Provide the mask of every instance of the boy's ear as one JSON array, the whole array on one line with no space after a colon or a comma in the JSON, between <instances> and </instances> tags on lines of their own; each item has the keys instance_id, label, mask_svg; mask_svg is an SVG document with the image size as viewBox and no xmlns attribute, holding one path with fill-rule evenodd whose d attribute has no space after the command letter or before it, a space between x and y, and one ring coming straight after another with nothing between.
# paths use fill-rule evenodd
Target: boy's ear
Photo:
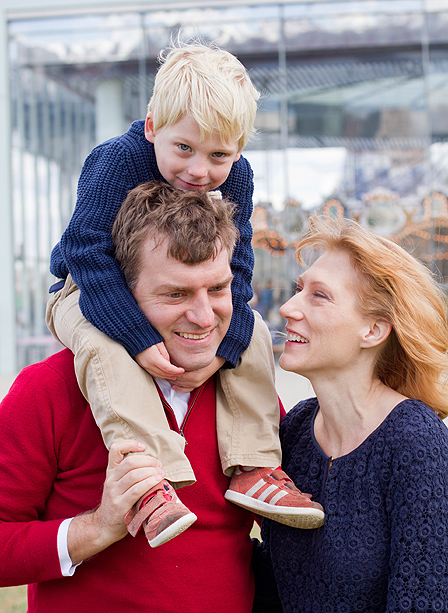
<instances>
[{"instance_id":1,"label":"boy's ear","mask_svg":"<svg viewBox=\"0 0 448 613\"><path fill-rule=\"evenodd\" d=\"M366 348L374 347L379 345L385 341L388 337L392 329L392 325L388 322L384 320L377 320L372 323L364 328L362 332L361 347Z\"/></svg>"},{"instance_id":2,"label":"boy's ear","mask_svg":"<svg viewBox=\"0 0 448 613\"><path fill-rule=\"evenodd\" d=\"M233 161L233 162L237 162L240 158L242 152L240 151L238 151Z\"/></svg>"},{"instance_id":3,"label":"boy's ear","mask_svg":"<svg viewBox=\"0 0 448 613\"><path fill-rule=\"evenodd\" d=\"M145 122L145 137L149 142L154 143L155 134L154 129L153 119L153 115L152 111L148 111Z\"/></svg>"}]
</instances>

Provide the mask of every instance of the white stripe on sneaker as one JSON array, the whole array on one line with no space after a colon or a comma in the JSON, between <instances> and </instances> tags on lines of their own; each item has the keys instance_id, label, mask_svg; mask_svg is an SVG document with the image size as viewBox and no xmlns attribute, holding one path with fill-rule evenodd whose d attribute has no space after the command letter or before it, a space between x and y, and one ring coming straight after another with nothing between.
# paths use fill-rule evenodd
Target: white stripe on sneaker
<instances>
[{"instance_id":1,"label":"white stripe on sneaker","mask_svg":"<svg viewBox=\"0 0 448 613\"><path fill-rule=\"evenodd\" d=\"M262 479L259 480L259 481L246 492L245 493L246 496L252 497L255 492L256 492L264 486L267 485L265 481Z\"/></svg>"},{"instance_id":2,"label":"white stripe on sneaker","mask_svg":"<svg viewBox=\"0 0 448 613\"><path fill-rule=\"evenodd\" d=\"M280 499L287 495L287 492L281 491L274 496L272 498L269 502L269 504L275 505Z\"/></svg>"},{"instance_id":3,"label":"white stripe on sneaker","mask_svg":"<svg viewBox=\"0 0 448 613\"><path fill-rule=\"evenodd\" d=\"M278 489L276 485L270 485L270 486L266 488L264 492L258 496L258 500L263 501L265 501L268 496L273 493Z\"/></svg>"}]
</instances>

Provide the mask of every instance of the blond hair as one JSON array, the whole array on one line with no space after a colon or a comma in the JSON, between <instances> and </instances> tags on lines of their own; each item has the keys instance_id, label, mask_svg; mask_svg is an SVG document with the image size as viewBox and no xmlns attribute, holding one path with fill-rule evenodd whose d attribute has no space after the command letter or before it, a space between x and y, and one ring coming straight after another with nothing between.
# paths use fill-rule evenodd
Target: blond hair
<instances>
[{"instance_id":1,"label":"blond hair","mask_svg":"<svg viewBox=\"0 0 448 613\"><path fill-rule=\"evenodd\" d=\"M217 47L199 42L189 44L177 42L175 46L171 46L166 56L160 55L161 66L156 75L153 92L147 108L153 113L154 131L166 125L173 125L186 114L192 116L199 125L202 138L217 132L224 143L237 140L239 152L244 148L253 132L259 94L253 85L245 68L235 56Z\"/></svg>"},{"instance_id":2,"label":"blond hair","mask_svg":"<svg viewBox=\"0 0 448 613\"><path fill-rule=\"evenodd\" d=\"M361 313L391 323L392 330L384 349L379 353L375 367L375 374L384 384L408 397L422 400L443 418L448 415L447 377L448 369L448 334L446 297L427 268L398 245L369 231L354 221L345 219L331 220L314 216L309 219L309 231L298 243L297 258L303 263L302 251L311 246L325 251L336 250L347 253L360 278L358 302Z\"/></svg>"},{"instance_id":3,"label":"blond hair","mask_svg":"<svg viewBox=\"0 0 448 613\"><path fill-rule=\"evenodd\" d=\"M228 252L230 262L238 236L238 230L234 222L235 205L224 199L219 201L200 191L183 192L165 183L152 181L140 185L129 192L117 215L112 228L112 238L115 250L114 257L119 263L129 288L133 290L138 280L142 268L141 256L143 244L148 237L154 238L158 244L167 238L167 252L170 257L186 264L197 264L215 258L222 248Z\"/></svg>"}]
</instances>

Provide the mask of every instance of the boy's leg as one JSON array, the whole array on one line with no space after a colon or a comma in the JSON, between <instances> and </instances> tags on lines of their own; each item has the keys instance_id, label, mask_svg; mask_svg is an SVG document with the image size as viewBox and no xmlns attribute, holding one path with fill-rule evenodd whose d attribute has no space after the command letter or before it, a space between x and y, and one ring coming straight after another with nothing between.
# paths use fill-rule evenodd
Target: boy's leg
<instances>
[{"instance_id":1,"label":"boy's leg","mask_svg":"<svg viewBox=\"0 0 448 613\"><path fill-rule=\"evenodd\" d=\"M247 350L242 354L240 362L235 370L219 370L221 386L217 386L217 431L223 471L233 478L225 495L226 499L254 512L284 524L299 528L317 528L324 523L324 513L320 504L311 500L311 496L300 492L289 477L280 469L275 468L281 464L281 451L278 433L280 417L279 403L275 387L275 372L271 338L268 328L259 315L255 312L255 325L252 340Z\"/></svg>"},{"instance_id":2,"label":"boy's leg","mask_svg":"<svg viewBox=\"0 0 448 613\"><path fill-rule=\"evenodd\" d=\"M145 453L153 456L161 461L168 480L177 488L193 483L195 479L190 463L184 454L185 441L181 435L170 429L159 395L151 376L134 361L120 344L112 340L89 323L83 316L79 307L79 290L69 276L64 287L51 298L47 307L47 325L55 338L74 353L76 375L81 391L90 404L92 412L101 431L105 444L109 448L113 441L122 438L135 438L146 445Z\"/></svg>"},{"instance_id":3,"label":"boy's leg","mask_svg":"<svg viewBox=\"0 0 448 613\"><path fill-rule=\"evenodd\" d=\"M258 313L254 311L255 317L255 326L251 342L248 348L242 355L236 369L220 369L220 386L217 386L217 402L216 407L218 440L223 472L230 476L235 466L274 467L281 465L281 450L279 438L279 429L280 415L279 402L275 386L275 369L270 332Z\"/></svg>"}]
</instances>

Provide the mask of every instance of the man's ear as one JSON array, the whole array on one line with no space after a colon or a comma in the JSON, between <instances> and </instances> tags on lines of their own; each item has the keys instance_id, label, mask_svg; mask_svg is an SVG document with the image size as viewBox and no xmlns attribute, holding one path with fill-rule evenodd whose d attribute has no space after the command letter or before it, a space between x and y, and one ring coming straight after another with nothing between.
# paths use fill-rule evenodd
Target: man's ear
<instances>
[{"instance_id":1,"label":"man's ear","mask_svg":"<svg viewBox=\"0 0 448 613\"><path fill-rule=\"evenodd\" d=\"M152 111L148 111L145 122L145 137L149 142L154 143L155 135L153 120L153 115Z\"/></svg>"},{"instance_id":2,"label":"man's ear","mask_svg":"<svg viewBox=\"0 0 448 613\"><path fill-rule=\"evenodd\" d=\"M388 337L392 329L392 325L384 320L377 320L365 327L362 333L361 347L366 348L375 347L379 345L385 341Z\"/></svg>"}]
</instances>

